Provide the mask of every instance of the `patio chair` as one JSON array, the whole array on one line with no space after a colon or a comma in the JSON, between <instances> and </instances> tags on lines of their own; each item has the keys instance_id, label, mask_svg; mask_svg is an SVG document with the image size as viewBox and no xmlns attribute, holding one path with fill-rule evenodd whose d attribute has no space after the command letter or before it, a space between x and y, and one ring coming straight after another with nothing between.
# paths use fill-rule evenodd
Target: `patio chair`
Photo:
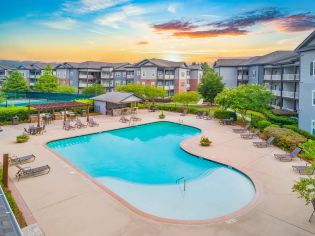
<instances>
[{"instance_id":1,"label":"patio chair","mask_svg":"<svg viewBox=\"0 0 315 236\"><path fill-rule=\"evenodd\" d=\"M88 123L90 127L93 127L98 126L100 125L96 122L95 122L93 118L89 118L89 122Z\"/></svg>"},{"instance_id":2,"label":"patio chair","mask_svg":"<svg viewBox=\"0 0 315 236\"><path fill-rule=\"evenodd\" d=\"M71 130L75 129L75 126L72 126L69 121L65 121L64 124L64 129L68 131Z\"/></svg>"},{"instance_id":3,"label":"patio chair","mask_svg":"<svg viewBox=\"0 0 315 236\"><path fill-rule=\"evenodd\" d=\"M84 124L83 124L80 119L77 119L75 125L76 127L80 129L81 128L85 128L88 126Z\"/></svg>"},{"instance_id":4,"label":"patio chair","mask_svg":"<svg viewBox=\"0 0 315 236\"><path fill-rule=\"evenodd\" d=\"M50 167L49 165L46 165L38 167L33 168L31 167L22 167L17 164L15 166L19 169L17 173L16 172L16 177L18 180L19 182L20 178L33 176L34 177L35 177L47 174L49 173L51 168Z\"/></svg>"},{"instance_id":5,"label":"patio chair","mask_svg":"<svg viewBox=\"0 0 315 236\"><path fill-rule=\"evenodd\" d=\"M248 129L250 126L250 124L247 124L245 127L241 128L233 129L233 132L236 133L245 133Z\"/></svg>"},{"instance_id":6,"label":"patio chair","mask_svg":"<svg viewBox=\"0 0 315 236\"><path fill-rule=\"evenodd\" d=\"M152 105L149 109L150 112L154 112L158 110L158 108L153 106Z\"/></svg>"},{"instance_id":7,"label":"patio chair","mask_svg":"<svg viewBox=\"0 0 315 236\"><path fill-rule=\"evenodd\" d=\"M273 142L275 138L276 137L271 136L273 137L271 137L264 141L260 142L253 142L254 146L258 147L259 148L266 148L270 146L271 146L271 145Z\"/></svg>"},{"instance_id":8,"label":"patio chair","mask_svg":"<svg viewBox=\"0 0 315 236\"><path fill-rule=\"evenodd\" d=\"M129 121L131 120L125 117L125 116L121 116L120 120L119 121L123 123L131 122Z\"/></svg>"},{"instance_id":9,"label":"patio chair","mask_svg":"<svg viewBox=\"0 0 315 236\"><path fill-rule=\"evenodd\" d=\"M28 129L24 128L24 133L29 134L30 134L30 129Z\"/></svg>"},{"instance_id":10,"label":"patio chair","mask_svg":"<svg viewBox=\"0 0 315 236\"><path fill-rule=\"evenodd\" d=\"M314 168L313 168L309 170L310 166L304 165L306 166L292 166L293 170L294 171L302 175L313 175L315 170Z\"/></svg>"},{"instance_id":11,"label":"patio chair","mask_svg":"<svg viewBox=\"0 0 315 236\"><path fill-rule=\"evenodd\" d=\"M38 134L42 134L47 131L45 129L46 126L44 125L41 127L36 127L36 134L35 132L36 136Z\"/></svg>"},{"instance_id":12,"label":"patio chair","mask_svg":"<svg viewBox=\"0 0 315 236\"><path fill-rule=\"evenodd\" d=\"M142 119L134 115L133 114L130 118L131 121L141 121Z\"/></svg>"},{"instance_id":13,"label":"patio chair","mask_svg":"<svg viewBox=\"0 0 315 236\"><path fill-rule=\"evenodd\" d=\"M206 120L211 120L215 117L213 115L209 114L210 115L205 115L204 118Z\"/></svg>"},{"instance_id":14,"label":"patio chair","mask_svg":"<svg viewBox=\"0 0 315 236\"><path fill-rule=\"evenodd\" d=\"M26 163L34 161L37 158L32 154L28 155L19 157L13 156L14 157L9 157L9 165L13 165Z\"/></svg>"},{"instance_id":15,"label":"patio chair","mask_svg":"<svg viewBox=\"0 0 315 236\"><path fill-rule=\"evenodd\" d=\"M275 158L280 160L281 161L291 161L298 156L298 155L301 151L301 149L297 147L297 148L294 149L291 153L279 154L274 154Z\"/></svg>"},{"instance_id":16,"label":"patio chair","mask_svg":"<svg viewBox=\"0 0 315 236\"><path fill-rule=\"evenodd\" d=\"M235 118L231 117L227 119L222 119L218 122L222 125L232 125L234 123L234 119Z\"/></svg>"},{"instance_id":17,"label":"patio chair","mask_svg":"<svg viewBox=\"0 0 315 236\"><path fill-rule=\"evenodd\" d=\"M196 116L197 119L204 119L205 115L205 112L199 111L198 112Z\"/></svg>"},{"instance_id":18,"label":"patio chair","mask_svg":"<svg viewBox=\"0 0 315 236\"><path fill-rule=\"evenodd\" d=\"M313 207L313 211L309 219L309 222L311 222L311 219L315 211L315 201L314 197L311 201Z\"/></svg>"},{"instance_id":19,"label":"patio chair","mask_svg":"<svg viewBox=\"0 0 315 236\"><path fill-rule=\"evenodd\" d=\"M259 130L254 131L256 132L250 132L245 134L241 134L241 138L246 139L252 139L258 136L259 132Z\"/></svg>"},{"instance_id":20,"label":"patio chair","mask_svg":"<svg viewBox=\"0 0 315 236\"><path fill-rule=\"evenodd\" d=\"M180 116L186 116L188 112L188 110L187 109L183 109L182 112L181 114L180 112Z\"/></svg>"}]
</instances>

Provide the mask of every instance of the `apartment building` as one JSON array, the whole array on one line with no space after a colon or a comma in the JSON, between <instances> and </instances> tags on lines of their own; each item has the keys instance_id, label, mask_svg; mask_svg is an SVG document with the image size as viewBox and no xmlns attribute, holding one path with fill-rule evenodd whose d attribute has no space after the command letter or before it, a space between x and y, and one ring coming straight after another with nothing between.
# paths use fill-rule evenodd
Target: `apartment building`
<instances>
[{"instance_id":1,"label":"apartment building","mask_svg":"<svg viewBox=\"0 0 315 236\"><path fill-rule=\"evenodd\" d=\"M194 64L196 65L192 65L188 66L189 70L189 76L187 78L187 84L190 86L187 86L187 90L190 91L197 91L198 89L198 87L201 81L202 75L203 77L203 72L202 68L200 64Z\"/></svg>"},{"instance_id":2,"label":"apartment building","mask_svg":"<svg viewBox=\"0 0 315 236\"><path fill-rule=\"evenodd\" d=\"M15 69L9 66L4 65L0 65L0 89L2 84L2 83L5 79L5 77L10 75L10 73Z\"/></svg>"},{"instance_id":3,"label":"apartment building","mask_svg":"<svg viewBox=\"0 0 315 236\"><path fill-rule=\"evenodd\" d=\"M214 68L223 78L223 82L230 85L226 87L235 87L240 85L249 83L260 84L265 84L272 92L275 96L272 106L278 109L284 109L292 111L297 111L299 107L298 103L299 97L299 59L297 53L290 51L276 51L263 56L258 56L246 59L220 59L214 64Z\"/></svg>"},{"instance_id":4,"label":"apartment building","mask_svg":"<svg viewBox=\"0 0 315 236\"><path fill-rule=\"evenodd\" d=\"M295 50L296 53L298 53L300 60L300 67L299 72L300 76L299 93L300 94L299 99L300 108L299 119L299 126L300 128L309 132L315 135L315 31L307 37Z\"/></svg>"}]
</instances>

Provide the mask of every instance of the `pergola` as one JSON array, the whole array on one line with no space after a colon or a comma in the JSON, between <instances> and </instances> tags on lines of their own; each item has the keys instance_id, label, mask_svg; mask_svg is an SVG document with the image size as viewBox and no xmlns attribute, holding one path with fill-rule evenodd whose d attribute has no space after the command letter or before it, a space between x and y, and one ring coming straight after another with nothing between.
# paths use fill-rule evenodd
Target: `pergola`
<instances>
[{"instance_id":1,"label":"pergola","mask_svg":"<svg viewBox=\"0 0 315 236\"><path fill-rule=\"evenodd\" d=\"M40 127L40 115L41 111L46 110L52 110L53 114L55 110L56 109L63 109L64 111L64 121L66 121L66 113L67 109L83 107L86 107L87 111L87 122L89 122L89 104L85 104L85 103L70 101L72 102L65 102L53 103L39 104L35 104L29 105L29 110L31 106L37 110L37 126Z\"/></svg>"}]
</instances>

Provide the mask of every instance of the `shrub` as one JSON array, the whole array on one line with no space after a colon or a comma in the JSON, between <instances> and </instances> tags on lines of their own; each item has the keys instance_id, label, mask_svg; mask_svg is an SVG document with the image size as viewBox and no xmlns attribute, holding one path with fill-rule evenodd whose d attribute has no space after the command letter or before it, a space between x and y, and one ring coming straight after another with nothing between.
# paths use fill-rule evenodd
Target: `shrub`
<instances>
[{"instance_id":1,"label":"shrub","mask_svg":"<svg viewBox=\"0 0 315 236\"><path fill-rule=\"evenodd\" d=\"M266 115L267 120L275 124L286 125L290 125L297 124L298 122L298 120L294 118L290 118L285 116L279 116L275 115L270 111L264 111L265 117Z\"/></svg>"},{"instance_id":2,"label":"shrub","mask_svg":"<svg viewBox=\"0 0 315 236\"><path fill-rule=\"evenodd\" d=\"M251 115L251 126L257 128L259 127L259 122L263 121L267 121L266 120L259 116L255 115Z\"/></svg>"},{"instance_id":3,"label":"shrub","mask_svg":"<svg viewBox=\"0 0 315 236\"><path fill-rule=\"evenodd\" d=\"M213 141L210 141L208 137L202 136L200 140L200 145L203 146L210 146L212 142Z\"/></svg>"},{"instance_id":4,"label":"shrub","mask_svg":"<svg viewBox=\"0 0 315 236\"><path fill-rule=\"evenodd\" d=\"M289 110L278 109L274 109L271 111L274 115L281 116L285 116L290 117L294 116L296 117L298 115L297 112L287 111Z\"/></svg>"},{"instance_id":5,"label":"shrub","mask_svg":"<svg viewBox=\"0 0 315 236\"><path fill-rule=\"evenodd\" d=\"M292 130L302 135L308 139L315 140L315 135L312 135L312 134L308 132L298 128L297 125L284 125L284 128L287 128Z\"/></svg>"},{"instance_id":6,"label":"shrub","mask_svg":"<svg viewBox=\"0 0 315 236\"><path fill-rule=\"evenodd\" d=\"M0 110L0 124L6 124L11 123L14 116L18 116L20 121L23 122L27 121L28 119L28 107L11 107L5 108L7 107L1 107ZM36 113L35 109L31 107L30 112L32 114Z\"/></svg>"},{"instance_id":7,"label":"shrub","mask_svg":"<svg viewBox=\"0 0 315 236\"><path fill-rule=\"evenodd\" d=\"M299 195L299 197L304 199L306 203L306 205L310 204L313 199L314 201L315 195L315 179L311 178L300 178L300 180L296 182L292 188L293 192L297 192Z\"/></svg>"},{"instance_id":8,"label":"shrub","mask_svg":"<svg viewBox=\"0 0 315 236\"><path fill-rule=\"evenodd\" d=\"M89 104L89 112L93 112L94 110L94 100L90 99L77 99L79 100L74 100L74 101L86 104ZM84 107L80 107L82 108L78 108L72 109L73 111L79 114L82 114L82 111L87 109Z\"/></svg>"},{"instance_id":9,"label":"shrub","mask_svg":"<svg viewBox=\"0 0 315 236\"><path fill-rule=\"evenodd\" d=\"M272 126L272 123L266 120L261 120L259 121L258 122L257 127L260 131L264 131L264 129L270 126L271 124Z\"/></svg>"},{"instance_id":10,"label":"shrub","mask_svg":"<svg viewBox=\"0 0 315 236\"><path fill-rule=\"evenodd\" d=\"M302 143L306 142L307 140L306 138L299 134L289 129L283 128L273 127L271 126L267 128L264 131L263 135L267 138L274 136L275 138L275 144L279 147L285 150L292 150L299 146Z\"/></svg>"},{"instance_id":11,"label":"shrub","mask_svg":"<svg viewBox=\"0 0 315 236\"><path fill-rule=\"evenodd\" d=\"M26 134L22 134L22 135L16 137L16 142L19 143L23 143L27 142L30 138L30 136Z\"/></svg>"},{"instance_id":12,"label":"shrub","mask_svg":"<svg viewBox=\"0 0 315 236\"><path fill-rule=\"evenodd\" d=\"M315 141L313 140L308 140L308 141L304 143L299 145L299 146L302 150L302 152L301 157L302 157L308 160L315 160Z\"/></svg>"},{"instance_id":13,"label":"shrub","mask_svg":"<svg viewBox=\"0 0 315 236\"><path fill-rule=\"evenodd\" d=\"M165 115L162 110L160 116L159 114L159 119L165 119Z\"/></svg>"},{"instance_id":14,"label":"shrub","mask_svg":"<svg viewBox=\"0 0 315 236\"><path fill-rule=\"evenodd\" d=\"M237 116L235 112L223 110L218 110L214 111L214 117L218 119L227 119L233 117L235 121L236 119L237 121Z\"/></svg>"}]
</instances>

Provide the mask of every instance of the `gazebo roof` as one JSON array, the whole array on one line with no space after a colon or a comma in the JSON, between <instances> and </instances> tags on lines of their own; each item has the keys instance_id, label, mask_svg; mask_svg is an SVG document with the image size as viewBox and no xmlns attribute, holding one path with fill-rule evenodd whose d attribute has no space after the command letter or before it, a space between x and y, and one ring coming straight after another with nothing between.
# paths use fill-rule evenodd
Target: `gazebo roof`
<instances>
[{"instance_id":1,"label":"gazebo roof","mask_svg":"<svg viewBox=\"0 0 315 236\"><path fill-rule=\"evenodd\" d=\"M113 103L116 104L123 104L135 102L139 102L143 101L143 99L137 96L132 93L122 92L107 92L107 93L91 98L96 101L107 102Z\"/></svg>"},{"instance_id":2,"label":"gazebo roof","mask_svg":"<svg viewBox=\"0 0 315 236\"><path fill-rule=\"evenodd\" d=\"M37 104L31 104L30 107L32 107L40 111L41 110L47 110L63 108L63 109L67 108L71 108L84 107L88 106L89 104L79 102L75 102L73 101L71 102L63 102L55 103Z\"/></svg>"}]
</instances>

